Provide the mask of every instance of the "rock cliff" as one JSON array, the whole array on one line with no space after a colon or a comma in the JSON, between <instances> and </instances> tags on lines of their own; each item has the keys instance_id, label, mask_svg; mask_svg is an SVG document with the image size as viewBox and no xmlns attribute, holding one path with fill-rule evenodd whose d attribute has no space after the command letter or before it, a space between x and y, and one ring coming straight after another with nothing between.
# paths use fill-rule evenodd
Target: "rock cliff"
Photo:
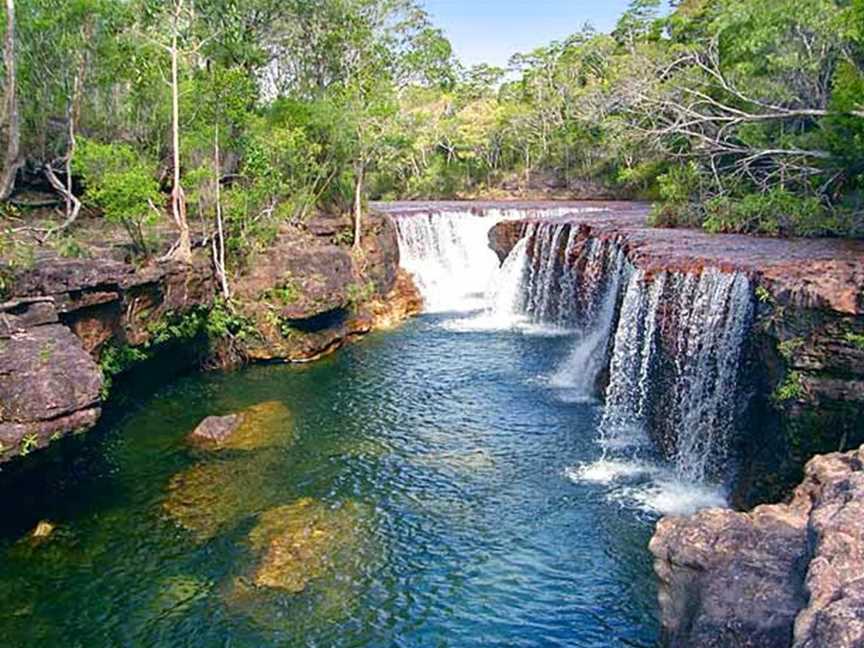
<instances>
[{"instance_id":1,"label":"rock cliff","mask_svg":"<svg viewBox=\"0 0 864 648\"><path fill-rule=\"evenodd\" d=\"M747 274L753 287L757 313L747 338L745 368L747 393L753 396L746 414L749 432L735 439L735 454L740 457L733 500L742 505L772 500L790 488L799 479L804 461L817 453L864 443L864 242L821 239L771 239L740 235L713 235L697 230L651 228L646 223L648 210L644 205L620 203L573 204L573 212L553 219L577 230L580 239L610 241L621 247L630 263L644 271L648 281L661 273L701 273L707 268ZM490 232L490 245L502 260L510 253L532 218L500 221Z\"/></svg>"},{"instance_id":2,"label":"rock cliff","mask_svg":"<svg viewBox=\"0 0 864 648\"><path fill-rule=\"evenodd\" d=\"M659 522L650 546L655 559L655 569L660 580L660 600L665 644L673 647L739 648L743 646L758 648L848 648L864 645L864 449L815 457L806 466L805 477L788 503L759 506L747 514L724 509L705 510L690 517L666 517Z\"/></svg>"},{"instance_id":3,"label":"rock cliff","mask_svg":"<svg viewBox=\"0 0 864 648\"><path fill-rule=\"evenodd\" d=\"M157 264L141 267L115 260L46 258L14 276L6 291L6 301L0 305L0 462L32 452L69 433L86 430L98 421L111 376L168 349L183 362L206 361L221 366L230 362L264 360L309 361L334 350L347 341L377 328L388 326L419 311L420 301L409 277L398 271L398 244L394 227L387 217L369 216L361 252L354 252L343 242L350 239L350 220L318 217L303 225L283 228L269 247L250 260L249 268L235 284L236 315L250 332L239 341L220 339L204 341L208 314L215 301L216 286L208 258L203 252L191 265ZM188 353L202 341L207 343L200 353Z\"/></svg>"}]
</instances>

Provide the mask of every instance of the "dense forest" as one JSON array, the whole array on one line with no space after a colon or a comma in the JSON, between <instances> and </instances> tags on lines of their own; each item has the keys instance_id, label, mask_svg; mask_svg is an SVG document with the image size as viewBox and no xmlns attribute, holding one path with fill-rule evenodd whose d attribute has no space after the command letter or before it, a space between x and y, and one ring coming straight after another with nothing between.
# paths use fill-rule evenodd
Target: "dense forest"
<instances>
[{"instance_id":1,"label":"dense forest","mask_svg":"<svg viewBox=\"0 0 864 648\"><path fill-rule=\"evenodd\" d=\"M356 238L368 200L523 195L555 188L561 195L655 199L655 225L698 224L710 230L782 235L863 235L864 226L864 0L682 0L666 12L660 0L634 0L609 35L584 26L567 39L512 58L509 69L459 64L447 39L415 0L5 0L0 192L6 229L32 228L45 240L65 240L84 216L123 227L140 253L150 253L153 227L170 222L178 234L169 256L188 260L196 231L214 232L216 268L235 267L282 223L301 221L317 210L356 215ZM52 208L57 218L45 220L45 206Z\"/></svg>"}]
</instances>

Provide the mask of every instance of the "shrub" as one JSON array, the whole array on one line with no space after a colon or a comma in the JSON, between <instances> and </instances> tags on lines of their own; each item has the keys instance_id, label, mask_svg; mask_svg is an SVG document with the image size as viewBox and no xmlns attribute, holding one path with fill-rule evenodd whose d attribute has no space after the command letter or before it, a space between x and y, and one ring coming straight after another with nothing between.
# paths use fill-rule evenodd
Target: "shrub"
<instances>
[{"instance_id":1,"label":"shrub","mask_svg":"<svg viewBox=\"0 0 864 648\"><path fill-rule=\"evenodd\" d=\"M153 223L158 212L151 207L160 201L159 187L155 174L155 166L129 145L121 143L105 144L82 138L74 162L74 171L82 177L86 188L83 200L99 207L107 221L124 225L136 249L146 254L148 249L144 228Z\"/></svg>"},{"instance_id":2,"label":"shrub","mask_svg":"<svg viewBox=\"0 0 864 648\"><path fill-rule=\"evenodd\" d=\"M832 213L824 207L820 201L813 197L802 197L784 189L777 188L763 193L749 194L737 199L727 196L714 197L705 203L705 229L712 233L729 232L766 234L773 236L788 236L792 235L811 236L836 231L836 222Z\"/></svg>"}]
</instances>

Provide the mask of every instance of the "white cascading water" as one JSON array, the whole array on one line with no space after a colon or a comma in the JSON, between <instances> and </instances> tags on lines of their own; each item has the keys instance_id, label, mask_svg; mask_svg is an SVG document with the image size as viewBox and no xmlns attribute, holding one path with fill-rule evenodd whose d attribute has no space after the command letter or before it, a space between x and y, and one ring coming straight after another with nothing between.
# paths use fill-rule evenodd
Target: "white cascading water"
<instances>
[{"instance_id":1,"label":"white cascading water","mask_svg":"<svg viewBox=\"0 0 864 648\"><path fill-rule=\"evenodd\" d=\"M486 307L485 291L499 270L498 256L488 247L488 231L503 217L498 214L479 216L466 211L418 213L396 218L402 268L411 273L424 300L424 307L427 312L471 311Z\"/></svg>"},{"instance_id":2,"label":"white cascading water","mask_svg":"<svg viewBox=\"0 0 864 648\"><path fill-rule=\"evenodd\" d=\"M738 414L738 377L745 337L753 314L752 288L746 275L709 269L699 273L660 273L651 278L632 266L618 240L583 237L577 228L547 212L488 210L485 216L457 211L397 217L402 265L413 274L430 311L477 311L473 316L445 323L446 327L461 331L514 329L526 333L564 332L574 336L574 346L545 382L567 402L583 402L596 396L598 377L605 368L609 370L601 428L602 459L567 471L572 480L607 483L611 496L663 513L682 513L725 503L721 480ZM538 219L525 225L522 237L499 268L496 255L488 247L488 231L504 218Z\"/></svg>"},{"instance_id":3,"label":"white cascading water","mask_svg":"<svg viewBox=\"0 0 864 648\"><path fill-rule=\"evenodd\" d=\"M663 416L662 430L674 430L675 438L660 439L659 446L672 449L669 458L682 479L701 482L721 472L727 458L738 407L738 374L746 331L751 320L753 307L750 283L745 275L708 269L699 274L662 273L649 282L639 270L630 279L621 310L620 322L615 336L602 427L605 443L611 446L638 444L650 427L659 428L651 418ZM661 316L665 335L663 356L673 361L659 368Z\"/></svg>"},{"instance_id":4,"label":"white cascading water","mask_svg":"<svg viewBox=\"0 0 864 648\"><path fill-rule=\"evenodd\" d=\"M571 272L576 289L570 294L579 294L586 305L582 331L569 355L557 368L550 379L550 386L563 390L567 400L579 401L594 401L596 396L598 375L607 367L609 346L614 328L621 287L633 270L622 248L613 242L592 239L589 243L589 248L581 279Z\"/></svg>"}]
</instances>

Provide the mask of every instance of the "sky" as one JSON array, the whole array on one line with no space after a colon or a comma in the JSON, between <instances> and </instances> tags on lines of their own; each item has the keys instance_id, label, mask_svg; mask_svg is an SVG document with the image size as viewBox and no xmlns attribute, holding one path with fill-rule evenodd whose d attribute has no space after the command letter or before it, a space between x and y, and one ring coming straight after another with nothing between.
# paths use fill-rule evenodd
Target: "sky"
<instances>
[{"instance_id":1,"label":"sky","mask_svg":"<svg viewBox=\"0 0 864 648\"><path fill-rule=\"evenodd\" d=\"M579 30L586 21L602 32L611 30L631 0L423 0L423 4L432 17L435 25L443 29L453 46L457 57L467 65L487 63L505 68L512 53L529 51L554 40L560 40Z\"/></svg>"}]
</instances>

